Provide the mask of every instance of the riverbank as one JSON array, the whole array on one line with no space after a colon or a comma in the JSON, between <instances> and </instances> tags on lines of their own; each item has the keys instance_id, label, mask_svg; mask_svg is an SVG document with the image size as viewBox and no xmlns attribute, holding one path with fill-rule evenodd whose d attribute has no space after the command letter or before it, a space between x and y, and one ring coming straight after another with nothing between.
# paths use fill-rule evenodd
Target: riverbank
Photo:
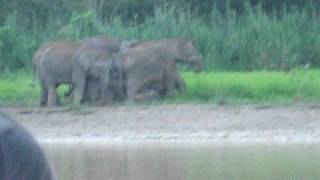
<instances>
[{"instance_id":1,"label":"riverbank","mask_svg":"<svg viewBox=\"0 0 320 180\"><path fill-rule=\"evenodd\" d=\"M74 142L82 141L135 142L154 141L179 142L204 142L208 141L220 143L228 142L232 143L269 142L279 143L320 142L320 106L316 104L299 104L287 106L238 105L220 106L212 104L181 104L179 105L123 106L113 107L102 107L88 108L78 111L67 108L0 108L0 110L9 114L21 123L35 135L39 140L59 142L59 140Z\"/></svg>"}]
</instances>

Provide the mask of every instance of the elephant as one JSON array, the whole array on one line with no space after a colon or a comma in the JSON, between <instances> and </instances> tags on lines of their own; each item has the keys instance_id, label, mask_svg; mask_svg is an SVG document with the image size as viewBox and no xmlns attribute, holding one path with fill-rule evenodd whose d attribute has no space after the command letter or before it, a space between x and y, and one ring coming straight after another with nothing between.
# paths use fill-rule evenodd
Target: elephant
<instances>
[{"instance_id":1,"label":"elephant","mask_svg":"<svg viewBox=\"0 0 320 180\"><path fill-rule=\"evenodd\" d=\"M141 43L131 48L125 53L123 54L122 61L122 69L128 101L149 101L164 96L173 96L176 89L180 91L184 91L185 85L183 80L179 75L176 68L176 64L179 63L186 64L196 72L202 71L203 67L202 59L192 42L184 39L176 38L178 39L165 39L154 41L149 41Z\"/></svg>"},{"instance_id":2,"label":"elephant","mask_svg":"<svg viewBox=\"0 0 320 180\"><path fill-rule=\"evenodd\" d=\"M120 101L124 99L125 93L123 89L122 82L120 60L112 61L113 67L110 72L110 82L105 93L105 96L108 102L116 101ZM137 39L125 40L121 40L121 44L119 39L115 38L111 39L106 45L106 38L102 37L97 37L83 40L87 43L92 47L97 47L97 46L105 48L109 48L111 52L122 54L128 51L130 48L135 46L140 43ZM99 95L101 94L99 91L101 83L94 79L95 78L88 77L84 91L83 102L90 103L96 103L100 97ZM114 44L111 48L110 43ZM118 44L117 48L115 44Z\"/></svg>"},{"instance_id":3,"label":"elephant","mask_svg":"<svg viewBox=\"0 0 320 180\"><path fill-rule=\"evenodd\" d=\"M74 88L73 101L75 104L79 104L83 100L86 87L90 87L90 81L94 81L99 85L97 89L96 94L97 98L95 100L99 105L103 105L107 103L107 99L106 94L109 86L110 78L111 71L116 68L114 62L119 61L114 53L110 53L100 49L90 48L85 47L80 49L78 53L76 54L76 58L73 63L73 69L72 80ZM122 91L121 89L118 91Z\"/></svg>"},{"instance_id":4,"label":"elephant","mask_svg":"<svg viewBox=\"0 0 320 180\"><path fill-rule=\"evenodd\" d=\"M80 42L89 47L99 49L107 49L109 53L110 52L113 53L124 52L128 50L129 48L134 46L140 42L136 39L127 40L123 40L118 38L101 36L98 36L96 37L85 38L80 41Z\"/></svg>"},{"instance_id":5,"label":"elephant","mask_svg":"<svg viewBox=\"0 0 320 180\"><path fill-rule=\"evenodd\" d=\"M7 115L0 112L0 179L5 180L20 180L24 179L41 180L54 180L53 173L45 155L40 147L29 132L19 124Z\"/></svg>"},{"instance_id":6,"label":"elephant","mask_svg":"<svg viewBox=\"0 0 320 180\"><path fill-rule=\"evenodd\" d=\"M40 106L46 106L44 105L54 106L59 104L59 99L56 93L56 88L61 84L67 84L72 85L72 68L74 59L77 59L76 55L78 50L82 48L82 50L87 48L92 49L103 50L109 53L115 53L121 51L121 49L128 49L127 45L128 46L133 46L139 41L135 40L120 40L116 38L99 37L99 36L84 39L80 41L58 41L44 44L37 50L32 59L33 71L34 75L36 72L39 76L41 88L41 97ZM69 95L73 88L70 88Z\"/></svg>"},{"instance_id":7,"label":"elephant","mask_svg":"<svg viewBox=\"0 0 320 180\"><path fill-rule=\"evenodd\" d=\"M66 41L58 41L50 44L50 45L41 57L38 62L38 66L34 69L38 69L38 73L40 81L41 93L41 100L40 105L43 106L47 105L50 106L55 106L59 104L59 100L58 96L56 92L56 88L61 84L72 84L72 67L73 63L74 55L77 51L82 45L82 44L78 42Z\"/></svg>"},{"instance_id":8,"label":"elephant","mask_svg":"<svg viewBox=\"0 0 320 180\"><path fill-rule=\"evenodd\" d=\"M116 57L112 62L112 67L109 74L110 78L109 79L110 81L106 90L104 93L105 93L106 102L109 103L109 102L120 101L124 99L125 95L122 84L122 79L121 74L122 76L121 70L119 57ZM83 102L87 103L91 103L97 104L97 103L101 98L100 96L101 94L99 89L101 88L101 83L96 79L92 77L88 76L86 80L86 85L84 90L83 101Z\"/></svg>"}]
</instances>

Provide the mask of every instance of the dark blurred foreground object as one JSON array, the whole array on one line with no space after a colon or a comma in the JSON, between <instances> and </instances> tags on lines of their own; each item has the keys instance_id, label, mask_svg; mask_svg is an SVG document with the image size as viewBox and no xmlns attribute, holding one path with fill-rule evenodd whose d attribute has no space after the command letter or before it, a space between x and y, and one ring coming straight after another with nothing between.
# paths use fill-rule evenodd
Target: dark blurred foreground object
<instances>
[{"instance_id":1,"label":"dark blurred foreground object","mask_svg":"<svg viewBox=\"0 0 320 180\"><path fill-rule=\"evenodd\" d=\"M3 113L0 112L0 180L53 180L51 169L49 165L43 152L30 133L12 119Z\"/></svg>"}]
</instances>

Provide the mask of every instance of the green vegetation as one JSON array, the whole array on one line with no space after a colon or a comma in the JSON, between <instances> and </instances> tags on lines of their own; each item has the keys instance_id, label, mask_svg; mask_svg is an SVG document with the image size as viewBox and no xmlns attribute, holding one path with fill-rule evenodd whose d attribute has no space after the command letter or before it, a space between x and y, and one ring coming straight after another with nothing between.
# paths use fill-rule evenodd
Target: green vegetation
<instances>
[{"instance_id":1,"label":"green vegetation","mask_svg":"<svg viewBox=\"0 0 320 180\"><path fill-rule=\"evenodd\" d=\"M316 101L320 100L320 89L319 70L294 70L288 73L282 72L268 72L264 71L260 72L249 72L245 73L237 72L226 72L204 73L196 75L192 73L185 73L184 76L188 85L188 89L186 93L179 98L186 100L191 100L208 102L209 101L217 101L239 100L242 102L246 101L251 102L279 102L302 101Z\"/></svg>"},{"instance_id":2,"label":"green vegetation","mask_svg":"<svg viewBox=\"0 0 320 180\"><path fill-rule=\"evenodd\" d=\"M194 41L203 58L206 72L197 75L187 72L183 75L188 85L188 89L186 93L177 97L173 101L223 102L227 101L256 102L268 101L273 102L286 101L315 101L320 100L320 94L317 79L320 74L319 70L296 70L304 67L315 68L320 68L320 36L319 1L313 0L308 1L290 0L279 1L275 0L174 0L170 1L144 0L113 0L45 1L34 2L24 0L14 0L9 3L0 1L0 105L38 105L39 93L39 87L31 88L31 61L33 53L42 43L64 39L78 40L85 37L101 35L144 40L178 37L184 37ZM61 88L60 92L62 95L66 88Z\"/></svg>"},{"instance_id":3,"label":"green vegetation","mask_svg":"<svg viewBox=\"0 0 320 180\"><path fill-rule=\"evenodd\" d=\"M20 71L18 72L12 73L8 72L1 74L0 75L0 106L9 106L13 105L18 106L23 105L21 106L30 105L39 105L40 97L40 88L38 84L38 82L34 88L32 80L32 75L30 72ZM62 96L67 90L68 89L64 86L60 86L58 90L59 90L59 95Z\"/></svg>"},{"instance_id":4,"label":"green vegetation","mask_svg":"<svg viewBox=\"0 0 320 180\"><path fill-rule=\"evenodd\" d=\"M5 20L7 15L13 12L17 18L19 25L29 28L36 24L41 25L45 25L48 21L50 22L63 23L67 21L73 13L82 13L88 11L93 11L101 21L107 21L117 15L121 15L123 21L129 22L137 18L139 22L143 22L145 18L153 15L154 11L154 7L158 7L165 4L191 10L192 13L198 16L207 16L216 7L222 14L229 7L236 10L240 14L245 10L245 4L249 3L254 6L261 4L262 9L267 12L270 12L275 10L295 8L303 8L308 5L313 4L315 8L319 9L320 2L317 0L309 0L305 1L301 0L223 0L53 0L55 1L49 0L34 1L26 0L13 0L9 1L0 1L0 24Z\"/></svg>"},{"instance_id":5,"label":"green vegetation","mask_svg":"<svg viewBox=\"0 0 320 180\"><path fill-rule=\"evenodd\" d=\"M229 103L243 102L254 103L263 103L265 102L276 103L305 102L320 101L320 70L294 70L289 72L249 72L245 73L235 72L215 72L195 74L188 72L182 74L187 84L187 90L184 94L180 95L173 99L168 99L169 102L181 102L218 103L222 101ZM38 85L36 88L30 86L32 79L31 73L27 72L20 72L16 73L6 73L0 76L0 106L23 105L38 105L40 93ZM66 87L59 88L61 97L66 90Z\"/></svg>"},{"instance_id":6,"label":"green vegetation","mask_svg":"<svg viewBox=\"0 0 320 180\"><path fill-rule=\"evenodd\" d=\"M307 5L303 7L278 10L271 10L267 12L260 5L252 6L248 3L243 3L242 13L228 5L223 12L215 6L204 16L200 16L193 11L179 6L165 5L155 8L150 16L146 16L143 20L134 19L124 21L121 15L114 15L106 21L100 20L96 12L90 11L71 14L66 20L57 22L49 19L45 24L38 23L32 26L22 26L15 13L7 15L5 23L0 28L0 71L13 71L19 69L30 69L32 54L42 43L60 39L80 39L87 36L102 35L113 36L125 38L134 38L142 40L157 39L167 37L185 37L194 40L203 57L207 71L215 70L242 71L267 70L287 70L305 65L315 68L320 66L320 22L315 6Z\"/></svg>"}]
</instances>

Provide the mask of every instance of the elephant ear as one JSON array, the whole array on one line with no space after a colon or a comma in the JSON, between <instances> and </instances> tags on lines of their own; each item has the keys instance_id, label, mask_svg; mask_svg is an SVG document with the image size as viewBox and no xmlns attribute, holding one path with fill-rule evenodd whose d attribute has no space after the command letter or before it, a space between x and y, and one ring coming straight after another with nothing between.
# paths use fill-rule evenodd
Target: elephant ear
<instances>
[{"instance_id":1,"label":"elephant ear","mask_svg":"<svg viewBox=\"0 0 320 180\"><path fill-rule=\"evenodd\" d=\"M90 67L90 55L91 53L85 51L83 52L79 52L77 56L76 55L76 59L75 61L77 66L79 66L76 68L80 68L80 69L86 72ZM92 60L92 57L91 58Z\"/></svg>"}]
</instances>

